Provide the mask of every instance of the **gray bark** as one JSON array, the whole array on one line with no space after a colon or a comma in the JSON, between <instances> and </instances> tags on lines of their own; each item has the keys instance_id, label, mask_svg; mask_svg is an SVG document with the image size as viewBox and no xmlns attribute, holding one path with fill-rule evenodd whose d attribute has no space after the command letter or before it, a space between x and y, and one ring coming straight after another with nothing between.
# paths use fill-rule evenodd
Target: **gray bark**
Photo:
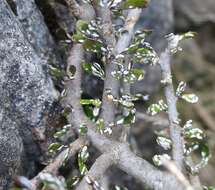
<instances>
[{"instance_id":1,"label":"gray bark","mask_svg":"<svg viewBox=\"0 0 215 190\"><path fill-rule=\"evenodd\" d=\"M8 189L8 186L12 177L17 174L17 170L19 167L24 154L28 154L28 158L33 160L38 159L39 153L37 146L33 141L31 129L35 127L44 125L43 115L48 112L53 102L57 98L57 94L54 88L51 80L47 73L43 68L44 61L39 57L37 52L27 39L23 29L8 5L5 0L1 0L0 5L0 74L0 136L0 189Z\"/></svg>"}]
</instances>

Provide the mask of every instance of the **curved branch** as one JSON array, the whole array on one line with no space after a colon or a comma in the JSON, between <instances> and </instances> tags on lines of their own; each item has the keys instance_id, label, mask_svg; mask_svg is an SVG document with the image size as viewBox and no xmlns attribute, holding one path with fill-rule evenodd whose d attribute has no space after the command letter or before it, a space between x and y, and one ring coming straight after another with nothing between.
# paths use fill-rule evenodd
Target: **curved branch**
<instances>
[{"instance_id":1,"label":"curved branch","mask_svg":"<svg viewBox=\"0 0 215 190\"><path fill-rule=\"evenodd\" d=\"M179 181L172 175L166 172L158 170L158 169L145 160L137 156L133 153L131 151L128 146L124 145L120 146L119 156L119 160L117 166L124 171L140 181L141 183L150 187L155 190L174 189L180 190L184 189L183 185L181 185Z\"/></svg>"}]
</instances>

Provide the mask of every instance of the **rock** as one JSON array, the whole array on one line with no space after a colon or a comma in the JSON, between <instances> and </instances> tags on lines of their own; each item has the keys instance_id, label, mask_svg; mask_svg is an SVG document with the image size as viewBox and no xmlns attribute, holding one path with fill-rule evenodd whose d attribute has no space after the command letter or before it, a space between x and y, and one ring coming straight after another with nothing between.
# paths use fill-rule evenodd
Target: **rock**
<instances>
[{"instance_id":1,"label":"rock","mask_svg":"<svg viewBox=\"0 0 215 190\"><path fill-rule=\"evenodd\" d=\"M23 155L23 145L22 138L20 137L16 122L12 121L9 116L12 114L1 108L0 117L0 169L0 190L8 190L11 179L14 175L14 173L17 173L20 168L21 164L21 158ZM0 104L2 103L1 101Z\"/></svg>"},{"instance_id":2,"label":"rock","mask_svg":"<svg viewBox=\"0 0 215 190\"><path fill-rule=\"evenodd\" d=\"M173 31L173 26L174 22L173 13L172 0L151 0L150 4L149 5L146 9L144 9L136 28L139 29L143 28L152 30L152 34L149 35L146 39L152 46L157 52L159 55L165 49L167 45L167 40L166 42L165 36ZM158 66L144 66L140 65L142 66L137 66L143 68L146 72L146 74L144 80L138 82L133 85L132 86L132 92L135 93L147 93L151 94L155 93L158 89L160 85L159 86L159 82L161 78L161 74L160 67Z\"/></svg>"},{"instance_id":3,"label":"rock","mask_svg":"<svg viewBox=\"0 0 215 190\"><path fill-rule=\"evenodd\" d=\"M33 139L32 128L44 125L44 115L49 112L53 102L57 99L57 95L50 77L43 66L45 64L43 59L39 57L38 53L28 40L22 27L18 21L5 0L0 0L0 18L1 22L0 29L0 97L0 159L0 188L7 190L11 179L16 174L23 156L30 162L39 159L40 151ZM5 179L7 179L7 183L5 183ZM30 164L28 169L30 170Z\"/></svg>"},{"instance_id":4,"label":"rock","mask_svg":"<svg viewBox=\"0 0 215 190\"><path fill-rule=\"evenodd\" d=\"M50 4L53 9L55 13L57 22L61 28L65 30L65 32L67 32L71 34L72 33L75 31L75 22L76 20L71 14L68 7L60 3L53 1L54 2L50 2Z\"/></svg>"},{"instance_id":5,"label":"rock","mask_svg":"<svg viewBox=\"0 0 215 190\"><path fill-rule=\"evenodd\" d=\"M215 72L212 64L205 59L204 54L201 48L201 44L200 46L197 42L197 40L191 39L189 40L185 40L181 43L180 47L181 46L183 50L182 52L175 55L173 61L174 67L178 80L182 80L187 82L190 86L192 86L196 88L196 90L199 90L203 92L205 88L209 87L211 91L213 87L213 83L210 82L213 81L213 80Z\"/></svg>"},{"instance_id":6,"label":"rock","mask_svg":"<svg viewBox=\"0 0 215 190\"><path fill-rule=\"evenodd\" d=\"M57 66L60 66L61 62L60 56L56 49L56 45L48 29L43 17L34 0L13 0L14 4L14 7L17 17L22 25L27 38L30 43L37 53L39 57L40 57L45 61L43 62L45 65L50 64Z\"/></svg>"},{"instance_id":7,"label":"rock","mask_svg":"<svg viewBox=\"0 0 215 190\"><path fill-rule=\"evenodd\" d=\"M173 12L172 0L151 0L149 6L145 9L144 9L139 21L137 25L137 28L141 28L148 29L152 30L152 32L147 39L151 44L156 51L160 53L161 52L166 48L167 43L164 37L168 34L172 32L173 30L174 21Z\"/></svg>"},{"instance_id":8,"label":"rock","mask_svg":"<svg viewBox=\"0 0 215 190\"><path fill-rule=\"evenodd\" d=\"M197 33L198 33L197 37L196 37L199 44L201 48L201 50L204 56L207 60L211 62L211 64L214 64L215 60L215 56L214 52L215 46L215 25L209 24L205 24L205 25L200 27Z\"/></svg>"},{"instance_id":9,"label":"rock","mask_svg":"<svg viewBox=\"0 0 215 190\"><path fill-rule=\"evenodd\" d=\"M191 25L197 25L197 26L203 23L210 22L215 22L215 1L213 0L203 0L205 1L199 0L183 0L177 1L179 0L174 0L174 7L176 18L176 28L183 30L185 30Z\"/></svg>"}]
</instances>

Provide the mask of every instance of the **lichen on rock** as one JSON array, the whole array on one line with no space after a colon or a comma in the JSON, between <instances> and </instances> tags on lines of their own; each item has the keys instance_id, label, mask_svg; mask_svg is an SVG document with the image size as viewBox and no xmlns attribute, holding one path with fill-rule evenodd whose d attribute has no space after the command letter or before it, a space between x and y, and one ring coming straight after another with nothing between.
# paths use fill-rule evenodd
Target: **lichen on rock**
<instances>
[{"instance_id":1,"label":"lichen on rock","mask_svg":"<svg viewBox=\"0 0 215 190\"><path fill-rule=\"evenodd\" d=\"M37 145L35 145L32 135L31 129L40 125L44 115L51 107L53 102L57 99L58 95L55 89L50 77L43 67L44 61L38 54L29 42L25 35L23 28L13 13L5 0L1 0L0 3L0 18L1 22L0 29L0 95L0 114L1 112L0 122L0 185L3 189L7 189L7 184L4 185L5 178L10 179L12 173L16 175L17 168L20 164L23 154L30 154L32 159L36 159L38 155ZM5 172L9 170L14 172ZM34 158L33 154L37 155ZM22 148L24 143L24 149ZM28 150L32 151L29 153Z\"/></svg>"}]
</instances>

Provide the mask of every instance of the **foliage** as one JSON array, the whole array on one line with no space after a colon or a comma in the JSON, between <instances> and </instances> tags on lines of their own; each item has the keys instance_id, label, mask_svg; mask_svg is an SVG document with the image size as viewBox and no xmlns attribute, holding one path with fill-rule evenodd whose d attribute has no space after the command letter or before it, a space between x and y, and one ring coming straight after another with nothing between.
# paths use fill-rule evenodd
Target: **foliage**
<instances>
[{"instance_id":1,"label":"foliage","mask_svg":"<svg viewBox=\"0 0 215 190\"><path fill-rule=\"evenodd\" d=\"M82 43L85 50L92 53L95 53L101 58L100 63L83 63L82 67L85 72L93 75L105 81L107 74L103 68L109 58L112 63L117 65L117 69L112 71L111 74L116 80L122 81L125 83L131 84L144 79L145 70L133 67L136 64L145 64L153 66L158 64L160 60L159 56L150 44L145 41L146 36L150 35L150 31L144 30L135 32L133 39L128 47L121 53L111 57L113 49L107 46L101 35L102 24L100 18L96 18L88 23L82 20L78 20L76 27L76 33L72 36L72 40L79 43ZM140 94L133 95L130 93L125 93L121 92L119 97L113 97L111 89L105 89L108 100L126 112L119 114L115 123L110 123L109 126L105 126L104 118L100 118L99 115L102 103L99 99L81 99L80 102L85 108L86 114L97 126L96 131L103 135L106 134L111 135L113 125L130 125L135 123L135 118L136 112L135 105L135 101L140 100L148 101L148 96ZM201 156L199 164L195 165L191 165L186 158L186 162L188 170L191 174L196 174L200 169L206 165L210 156L208 147L205 141L205 133L200 129L192 127L192 121L190 120L185 123L182 133L185 143L185 147L184 151L187 159L195 151L199 151ZM148 2L145 0L129 0L125 1L113 1L108 4L113 14L123 20L124 20L124 16L120 9L142 8L145 7ZM172 55L182 50L179 45L180 42L185 39L194 37L195 33L191 32L189 32L182 34L170 34L166 36L168 44L168 50ZM176 99L182 99L190 103L198 103L198 97L194 94L185 93L187 84L182 81L179 83L175 93ZM161 98L157 103L151 104L148 108L147 113L153 116L163 111L168 112L168 106ZM87 151L87 147L83 147L83 148L78 155L78 163L81 175L85 175L87 171L87 168L85 163L89 155ZM167 136L162 136L158 134L156 141L165 151L172 149L172 140ZM171 160L171 157L167 154L163 154L161 155L155 155L152 159L156 166L161 166L163 158ZM119 26L113 25L113 28L117 29L114 34L118 37L124 32L120 25ZM84 124L80 126L79 131L81 135L87 134L87 126ZM98 182L94 181L89 177L87 177L88 183L99 188L100 186ZM170 76L160 82L165 85L172 82L172 76ZM57 144L52 144L50 148L58 150L62 147ZM66 132L65 129L55 134L56 137ZM100 7L104 6L103 1L100 1ZM79 179L77 177L74 183L77 183ZM121 189L118 185L115 189Z\"/></svg>"},{"instance_id":2,"label":"foliage","mask_svg":"<svg viewBox=\"0 0 215 190\"><path fill-rule=\"evenodd\" d=\"M116 55L113 53L114 49L107 45L101 32L102 28L102 23L101 18L97 18L88 22L79 19L76 24L76 31L70 38L73 42L82 44L84 49L87 53L95 55L97 59L101 59L97 62L82 62L82 68L87 74L95 76L104 81L105 81L108 74L123 84L130 85L144 79L145 71L134 66L146 65L151 66L159 65L160 57L153 48L146 40L146 36L151 34L148 30L136 31L128 47ZM148 101L150 96L142 94L133 94L122 88L118 96L113 95L112 89L103 89L108 102L112 103L117 109L117 117L113 118L113 122L106 125L105 119L100 116L103 102L97 98L84 98L80 99L80 103L84 109L87 116L95 125L95 131L101 135L108 136L113 135L114 128L119 126L126 127L131 127L136 121L136 110L135 105L136 101ZM208 162L210 157L209 149L206 140L206 136L203 130L192 126L192 120L188 120L181 129L181 133L184 143L184 154L187 171L192 175L196 175ZM87 175L88 169L87 163L89 156L88 146L83 146L78 154L77 160L79 173L66 180L59 178L48 173L43 173L39 176L43 183L44 188L48 187L63 190L74 186L79 183L81 179L86 178L86 182L94 189L99 190L103 190L98 181L94 180ZM123 12L124 9L143 8L148 4L148 0L128 0L124 1L109 1L108 5L113 15L118 16L122 20L124 19ZM173 140L169 134L159 133L156 140L157 144L162 148L163 152L168 152L153 156L152 160L156 166L163 166L162 159L172 160L169 153L174 147ZM195 33L191 32L181 34L170 34L166 36L168 44L167 50L170 54L174 54L182 50L179 43L185 39L194 37ZM56 131L53 135L55 141L49 145L48 150L51 154L56 154L69 146L62 144L61 139L73 127L69 124ZM198 97L192 93L185 93L187 84L183 81L180 81L174 93L177 102L181 99L189 103L198 103ZM154 116L161 113L170 114L168 104L161 98L158 102L150 105L145 113ZM59 70L58 68L50 67L50 71L53 76L57 78L61 78L67 76L69 80L73 80L76 73L76 68L72 65L67 72ZM118 25L114 23L111 27L115 30L114 34L117 38L128 31L124 31L120 24ZM88 132L88 127L84 120L78 130L80 136L85 136ZM106 64L114 64L118 67L110 73L106 73L105 68ZM194 153L199 154L199 162L195 164L188 162ZM72 110L72 106L68 106L63 110L63 114L67 119L71 112L77 110ZM161 81L164 86L173 83L171 74ZM178 125L182 125L179 117L174 123ZM101 7L105 6L103 0L97 2ZM67 94L66 90L61 93L62 98ZM115 190L125 189L116 185ZM213 190L213 187L204 187L204 189Z\"/></svg>"}]
</instances>

